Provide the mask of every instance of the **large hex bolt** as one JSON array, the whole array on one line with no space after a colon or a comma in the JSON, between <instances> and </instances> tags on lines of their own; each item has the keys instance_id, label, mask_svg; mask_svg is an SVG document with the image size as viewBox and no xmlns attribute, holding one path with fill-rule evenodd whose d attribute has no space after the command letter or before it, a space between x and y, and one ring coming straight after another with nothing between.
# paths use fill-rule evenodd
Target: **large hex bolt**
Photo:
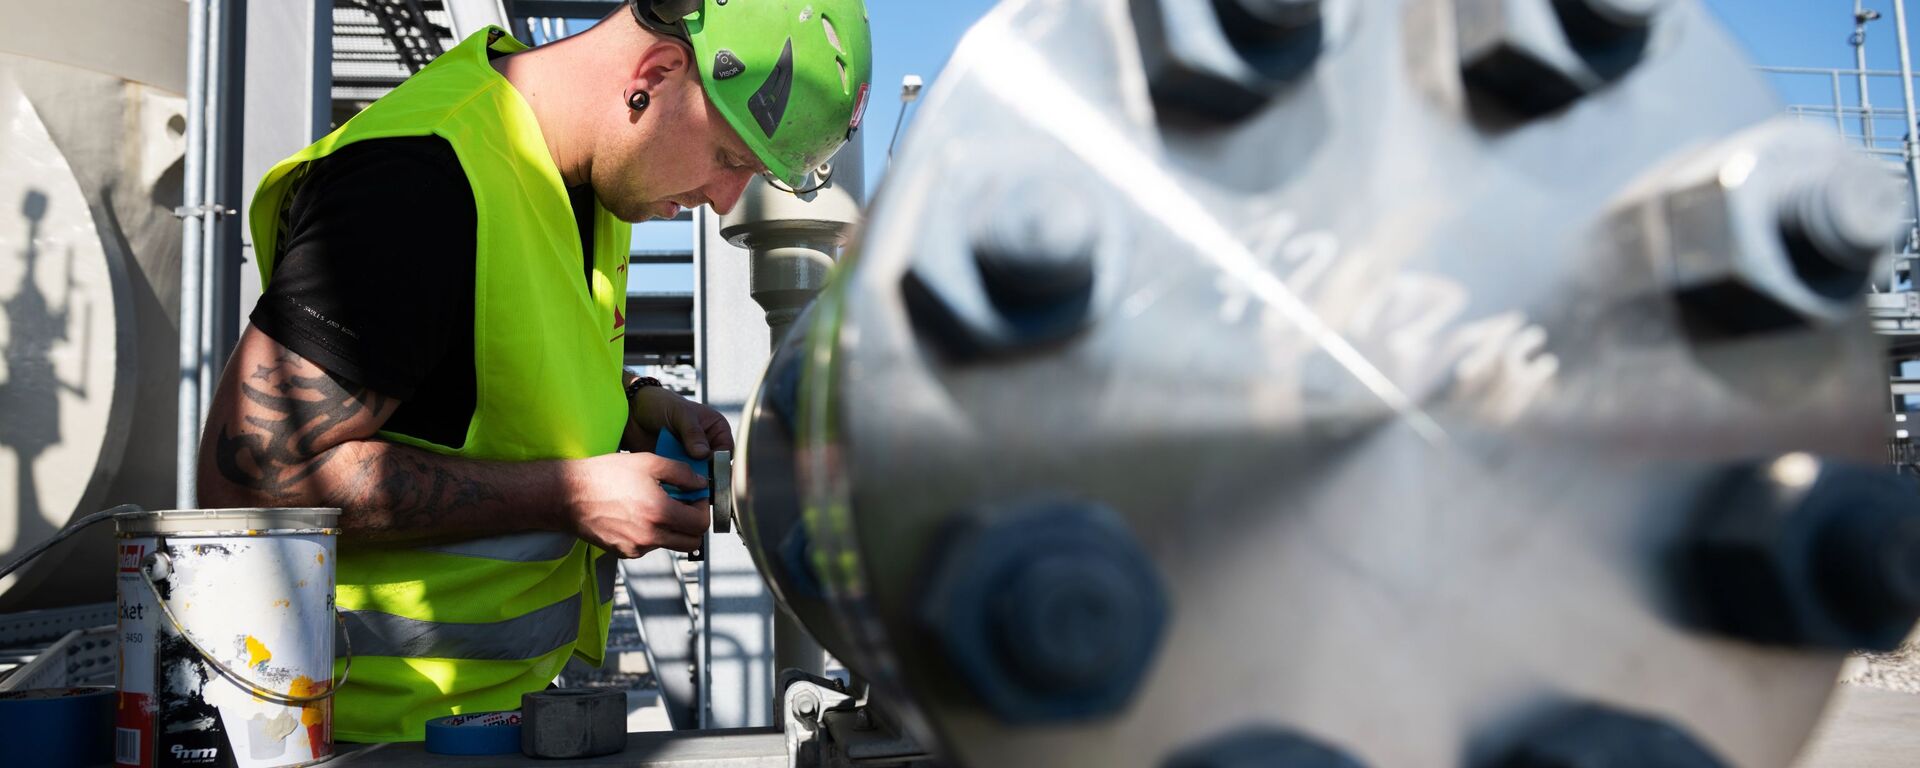
<instances>
[{"instance_id":1,"label":"large hex bolt","mask_svg":"<svg viewBox=\"0 0 1920 768\"><path fill-rule=\"evenodd\" d=\"M1511 746L1483 765L1487 768L1722 768L1725 763L1688 734L1668 722L1596 705L1579 705L1549 715L1526 725Z\"/></svg>"},{"instance_id":2,"label":"large hex bolt","mask_svg":"<svg viewBox=\"0 0 1920 768\"><path fill-rule=\"evenodd\" d=\"M1866 287L1876 258L1890 248L1901 227L1902 194L1896 183L1877 168L1811 127L1778 122L1759 127L1680 166L1663 185L1654 219L1666 242L1663 270L1687 328L1698 336L1719 337L1832 325L1858 312L1856 297Z\"/></svg>"},{"instance_id":3,"label":"large hex bolt","mask_svg":"<svg viewBox=\"0 0 1920 768\"><path fill-rule=\"evenodd\" d=\"M1023 179L986 201L970 228L971 248L982 284L990 300L1026 344L1049 341L1071 334L1084 324L1092 300L1095 278L1095 260L1100 240L1099 212L1082 196L1066 184L1035 178Z\"/></svg>"},{"instance_id":4,"label":"large hex bolt","mask_svg":"<svg viewBox=\"0 0 1920 768\"><path fill-rule=\"evenodd\" d=\"M1324 48L1320 0L1213 0L1211 13L1199 3L1176 0L1132 0L1131 7L1139 48L1152 97L1162 113L1213 124L1235 123L1257 112L1309 70Z\"/></svg>"},{"instance_id":5,"label":"large hex bolt","mask_svg":"<svg viewBox=\"0 0 1920 768\"><path fill-rule=\"evenodd\" d=\"M1558 23L1554 9L1544 0L1457 0L1454 7L1462 77L1470 90L1525 118L1556 111L1598 87L1602 83L1575 51Z\"/></svg>"},{"instance_id":6,"label":"large hex bolt","mask_svg":"<svg viewBox=\"0 0 1920 768\"><path fill-rule=\"evenodd\" d=\"M1164 768L1362 768L1362 764L1338 750L1319 741L1288 730L1275 727L1248 727L1181 749L1164 763Z\"/></svg>"},{"instance_id":7,"label":"large hex bolt","mask_svg":"<svg viewBox=\"0 0 1920 768\"><path fill-rule=\"evenodd\" d=\"M1056 178L1029 178L986 190L978 196L975 216L965 223L966 261L918 260L901 279L903 301L916 328L939 345L948 356L962 361L1018 353L1067 339L1091 323L1097 273L1106 231L1102 210L1084 191Z\"/></svg>"},{"instance_id":8,"label":"large hex bolt","mask_svg":"<svg viewBox=\"0 0 1920 768\"><path fill-rule=\"evenodd\" d=\"M1797 274L1815 291L1831 298L1842 299L1858 294L1880 255L1890 249L1901 225L1896 213L1905 207L1902 190L1889 178L1874 184L1872 168L1838 167L1825 170L1819 177L1788 192L1780 207L1781 229Z\"/></svg>"},{"instance_id":9,"label":"large hex bolt","mask_svg":"<svg viewBox=\"0 0 1920 768\"><path fill-rule=\"evenodd\" d=\"M921 616L924 626L937 638L958 677L1004 722L1028 724L1088 719L1116 713L1130 700L1154 658L1166 621L1167 607L1162 584L1150 561L1121 521L1105 507L1089 502L1033 502L981 515L978 524L943 547L930 574Z\"/></svg>"},{"instance_id":10,"label":"large hex bolt","mask_svg":"<svg viewBox=\"0 0 1920 768\"><path fill-rule=\"evenodd\" d=\"M1642 58L1654 21L1671 0L1554 0L1554 8L1571 45L1602 79L1613 80L1626 73Z\"/></svg>"},{"instance_id":11,"label":"large hex bolt","mask_svg":"<svg viewBox=\"0 0 1920 768\"><path fill-rule=\"evenodd\" d=\"M1469 88L1523 117L1533 117L1557 110L1623 75L1641 60L1652 24L1667 0L1457 0L1455 19L1463 77Z\"/></svg>"},{"instance_id":12,"label":"large hex bolt","mask_svg":"<svg viewBox=\"0 0 1920 768\"><path fill-rule=\"evenodd\" d=\"M1682 571L1689 600L1687 617L1707 630L1758 643L1843 650L1890 650L1900 644L1920 614L1920 489L1885 468L1824 461L1807 454L1789 454L1773 461L1734 470L1702 498L1691 536L1682 550Z\"/></svg>"},{"instance_id":13,"label":"large hex bolt","mask_svg":"<svg viewBox=\"0 0 1920 768\"><path fill-rule=\"evenodd\" d=\"M1570 37L1577 39L1605 39L1639 32L1648 28L1659 11L1671 4L1671 0L1554 0L1555 7Z\"/></svg>"}]
</instances>

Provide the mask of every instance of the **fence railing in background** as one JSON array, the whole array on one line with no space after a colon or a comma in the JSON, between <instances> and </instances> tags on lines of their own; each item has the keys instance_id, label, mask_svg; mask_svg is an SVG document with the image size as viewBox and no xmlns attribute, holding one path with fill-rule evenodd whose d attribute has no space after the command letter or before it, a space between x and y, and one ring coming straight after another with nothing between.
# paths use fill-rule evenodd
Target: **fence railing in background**
<instances>
[{"instance_id":1,"label":"fence railing in background","mask_svg":"<svg viewBox=\"0 0 1920 768\"><path fill-rule=\"evenodd\" d=\"M1904 159L1904 145L1910 130L1905 124L1905 109L1884 107L1861 108L1858 94L1864 80L1869 90L1872 83L1890 81L1897 83L1902 75L1897 71L1830 68L1763 66L1758 70L1773 76L1782 93L1792 93L1803 89L1794 87L1808 80L1821 80L1830 97L1820 102L1788 103L1787 112L1798 117L1830 124L1853 145L1877 155Z\"/></svg>"}]
</instances>

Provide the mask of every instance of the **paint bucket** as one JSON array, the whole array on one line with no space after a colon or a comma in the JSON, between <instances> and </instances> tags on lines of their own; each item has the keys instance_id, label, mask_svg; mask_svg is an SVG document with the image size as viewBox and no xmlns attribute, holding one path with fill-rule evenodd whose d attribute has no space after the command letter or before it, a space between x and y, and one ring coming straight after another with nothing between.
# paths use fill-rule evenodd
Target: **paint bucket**
<instances>
[{"instance_id":1,"label":"paint bucket","mask_svg":"<svg viewBox=\"0 0 1920 768\"><path fill-rule=\"evenodd\" d=\"M334 605L334 564L338 509L227 509L159 511L118 518L119 689L115 717L115 765L143 768L196 768L203 766L290 768L327 760L332 754L331 718L337 618Z\"/></svg>"}]
</instances>

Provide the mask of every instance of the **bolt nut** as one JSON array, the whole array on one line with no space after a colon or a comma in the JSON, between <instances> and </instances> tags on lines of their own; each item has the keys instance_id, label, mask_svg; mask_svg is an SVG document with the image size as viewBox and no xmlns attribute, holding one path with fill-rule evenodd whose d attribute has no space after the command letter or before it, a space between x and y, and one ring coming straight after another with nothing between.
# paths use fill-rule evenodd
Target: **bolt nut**
<instances>
[{"instance_id":1,"label":"bolt nut","mask_svg":"<svg viewBox=\"0 0 1920 768\"><path fill-rule=\"evenodd\" d=\"M1899 192L1887 176L1815 128L1775 120L1686 161L1667 176L1643 222L1647 222L1664 282L1673 292L1684 323L1694 334L1711 338L1836 324L1858 313L1857 296L1866 286L1874 260L1891 245L1899 227Z\"/></svg>"},{"instance_id":2,"label":"bolt nut","mask_svg":"<svg viewBox=\"0 0 1920 768\"><path fill-rule=\"evenodd\" d=\"M1213 0L1213 4L1227 38L1243 50L1261 44L1285 43L1297 35L1318 25L1322 19L1322 0Z\"/></svg>"},{"instance_id":3,"label":"bolt nut","mask_svg":"<svg viewBox=\"0 0 1920 768\"><path fill-rule=\"evenodd\" d=\"M1782 225L1792 245L1805 248L1803 278L1808 267L1816 265L1848 273L1863 274L1870 271L1878 257L1892 247L1902 225L1897 214L1905 206L1904 193L1891 177L1875 180L1870 169L1853 167L1828 168L1816 179L1788 192L1782 202ZM1857 286L1842 295L1858 291Z\"/></svg>"},{"instance_id":4,"label":"bolt nut","mask_svg":"<svg viewBox=\"0 0 1920 768\"><path fill-rule=\"evenodd\" d=\"M1107 220L1097 200L1097 190L1080 188L1061 180L1032 178L991 187L975 196L979 214L963 223L964 251L921 253L901 278L900 287L906 310L916 329L940 346L947 356L964 360L1017 353L1067 340L1092 322L1098 272L1108 250Z\"/></svg>"},{"instance_id":5,"label":"bolt nut","mask_svg":"<svg viewBox=\"0 0 1920 768\"><path fill-rule=\"evenodd\" d=\"M805 689L795 692L791 710L797 719L806 720L811 720L818 715L820 702L817 695L811 691Z\"/></svg>"},{"instance_id":6,"label":"bolt nut","mask_svg":"<svg viewBox=\"0 0 1920 768\"><path fill-rule=\"evenodd\" d=\"M1601 85L1599 77L1589 70L1567 39L1552 7L1543 0L1457 0L1455 7L1460 66L1468 89L1524 117L1538 116L1566 106Z\"/></svg>"},{"instance_id":7,"label":"bolt nut","mask_svg":"<svg viewBox=\"0 0 1920 768\"><path fill-rule=\"evenodd\" d=\"M1007 590L994 601L989 619L1001 644L1012 651L1004 655L1022 676L1050 688L1069 690L1096 686L1128 650L1126 644L1113 642L1109 633L1116 627L1135 627L1148 621L1140 614L1153 608L1131 598L1131 575L1108 559L1071 556L1045 556L1008 576Z\"/></svg>"},{"instance_id":8,"label":"bolt nut","mask_svg":"<svg viewBox=\"0 0 1920 768\"><path fill-rule=\"evenodd\" d=\"M1583 705L1556 712L1525 726L1513 745L1502 755L1487 764L1491 768L1607 768L1615 766L1634 766L1638 768L1721 768L1727 764L1682 730L1664 721L1595 705Z\"/></svg>"},{"instance_id":9,"label":"bolt nut","mask_svg":"<svg viewBox=\"0 0 1920 768\"><path fill-rule=\"evenodd\" d=\"M1317 740L1284 729L1272 727L1248 727L1181 749L1163 764L1164 768L1362 768L1362 764L1353 758Z\"/></svg>"},{"instance_id":10,"label":"bolt nut","mask_svg":"<svg viewBox=\"0 0 1920 768\"><path fill-rule=\"evenodd\" d=\"M1563 108L1585 95L1623 76L1643 59L1654 19L1670 0L1457 0L1455 6L1461 70L1469 89L1523 117L1535 117Z\"/></svg>"},{"instance_id":11,"label":"bolt nut","mask_svg":"<svg viewBox=\"0 0 1920 768\"><path fill-rule=\"evenodd\" d=\"M1818 648L1892 650L1920 617L1920 510L1912 506L1917 489L1885 468L1823 461L1806 454L1789 454L1773 461L1734 470L1704 496L1683 561L1690 601L1688 618L1710 630L1758 643Z\"/></svg>"},{"instance_id":12,"label":"bolt nut","mask_svg":"<svg viewBox=\"0 0 1920 768\"><path fill-rule=\"evenodd\" d=\"M1320 0L1214 0L1210 12L1200 4L1168 0L1132 0L1131 7L1140 52L1153 101L1165 113L1213 124L1235 123L1256 113L1309 71L1323 49Z\"/></svg>"},{"instance_id":13,"label":"bolt nut","mask_svg":"<svg viewBox=\"0 0 1920 768\"><path fill-rule=\"evenodd\" d=\"M1569 37L1577 40L1615 38L1645 31L1650 27L1658 13L1671 4L1671 0L1554 0L1555 9Z\"/></svg>"},{"instance_id":14,"label":"bolt nut","mask_svg":"<svg viewBox=\"0 0 1920 768\"><path fill-rule=\"evenodd\" d=\"M1003 722L1019 724L1080 720L1113 714L1123 708L1143 680L1165 629L1167 607L1164 589L1146 554L1114 514L1102 506L1084 502L1038 502L1018 505L978 519L980 523L941 549L928 578L921 620L936 638L955 672Z\"/></svg>"},{"instance_id":15,"label":"bolt nut","mask_svg":"<svg viewBox=\"0 0 1920 768\"><path fill-rule=\"evenodd\" d=\"M1570 45L1601 79L1611 81L1620 78L1643 58L1656 16L1670 4L1670 0L1553 0L1554 8Z\"/></svg>"},{"instance_id":16,"label":"bolt nut","mask_svg":"<svg viewBox=\"0 0 1920 768\"><path fill-rule=\"evenodd\" d=\"M1100 238L1099 212L1067 185L1042 179L1023 179L987 201L970 227L971 247L982 285L996 309L1030 341L1048 340L1066 336L1082 327L1092 298L1095 276L1095 257Z\"/></svg>"}]
</instances>

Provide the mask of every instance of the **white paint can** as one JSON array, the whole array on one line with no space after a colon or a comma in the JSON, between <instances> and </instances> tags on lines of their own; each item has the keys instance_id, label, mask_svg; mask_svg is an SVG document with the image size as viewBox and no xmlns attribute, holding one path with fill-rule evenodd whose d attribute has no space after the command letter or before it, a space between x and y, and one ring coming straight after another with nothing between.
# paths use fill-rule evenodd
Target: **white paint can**
<instances>
[{"instance_id":1,"label":"white paint can","mask_svg":"<svg viewBox=\"0 0 1920 768\"><path fill-rule=\"evenodd\" d=\"M119 690L115 718L115 764L139 768L290 768L327 760L332 754L331 720L335 650L334 564L338 509L226 509L158 511L118 519Z\"/></svg>"}]
</instances>

